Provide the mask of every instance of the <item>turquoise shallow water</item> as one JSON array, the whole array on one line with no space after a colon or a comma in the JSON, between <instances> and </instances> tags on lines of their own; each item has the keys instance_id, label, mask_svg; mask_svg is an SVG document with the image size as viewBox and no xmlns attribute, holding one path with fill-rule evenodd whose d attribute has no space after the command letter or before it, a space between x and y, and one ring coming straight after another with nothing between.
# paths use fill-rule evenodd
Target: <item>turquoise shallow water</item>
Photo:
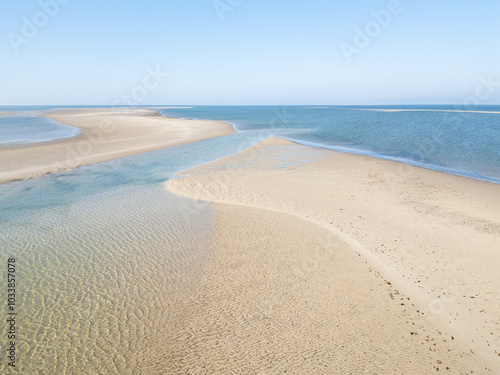
<instances>
[{"instance_id":1,"label":"turquoise shallow water","mask_svg":"<svg viewBox=\"0 0 500 375\"><path fill-rule=\"evenodd\" d=\"M168 346L165 342L172 321L184 313L186 297L196 289L198 274L205 261L211 229L211 209L204 203L178 197L165 190L165 182L184 169L237 152L266 137L267 133L255 131L222 137L133 156L29 180L0 185L0 259L15 258L17 266L17 338L18 373L83 374L131 374L156 372L155 366L164 359ZM7 361L0 361L0 373L8 373ZM0 288L0 300L7 301L6 288ZM0 351L6 353L7 341L1 338ZM7 323L4 319L0 327L5 333Z\"/></svg>"},{"instance_id":2,"label":"turquoise shallow water","mask_svg":"<svg viewBox=\"0 0 500 375\"><path fill-rule=\"evenodd\" d=\"M80 133L79 129L59 123L49 118L37 117L29 113L25 113L21 115L0 117L0 147L10 145L42 142L71 137L75 136Z\"/></svg>"}]
</instances>

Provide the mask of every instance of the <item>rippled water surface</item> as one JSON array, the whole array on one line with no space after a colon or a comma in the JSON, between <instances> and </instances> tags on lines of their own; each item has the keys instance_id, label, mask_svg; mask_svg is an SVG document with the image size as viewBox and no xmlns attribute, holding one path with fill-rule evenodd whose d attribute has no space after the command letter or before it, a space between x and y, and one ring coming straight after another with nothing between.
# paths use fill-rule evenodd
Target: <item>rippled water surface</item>
<instances>
[{"instance_id":1,"label":"rippled water surface","mask_svg":"<svg viewBox=\"0 0 500 375\"><path fill-rule=\"evenodd\" d=\"M164 338L186 295L196 285L198 272L204 264L211 227L211 210L206 204L175 196L166 191L165 182L181 170L242 150L266 137L269 133L247 132L175 147L79 168L68 172L49 175L40 178L0 185L0 251L4 260L15 257L17 266L17 371L22 373L73 374L133 374L147 372L168 349L164 342ZM8 373L7 361L0 361L0 373ZM2 353L7 351L6 340L0 340ZM6 300L6 291L3 287L0 298Z\"/></svg>"},{"instance_id":2,"label":"rippled water surface","mask_svg":"<svg viewBox=\"0 0 500 375\"><path fill-rule=\"evenodd\" d=\"M152 342L160 342L182 293L196 275L192 272L203 263L205 244L209 231L210 210L196 207L186 200L173 196L158 186L149 189L130 187L95 195L71 204L39 211L29 216L20 216L5 225L1 241L3 252L17 259L18 297L18 368L26 374L41 370L53 374L76 373L100 374L137 370L147 366L142 356L154 357L159 354L158 346L148 346Z\"/></svg>"}]
</instances>

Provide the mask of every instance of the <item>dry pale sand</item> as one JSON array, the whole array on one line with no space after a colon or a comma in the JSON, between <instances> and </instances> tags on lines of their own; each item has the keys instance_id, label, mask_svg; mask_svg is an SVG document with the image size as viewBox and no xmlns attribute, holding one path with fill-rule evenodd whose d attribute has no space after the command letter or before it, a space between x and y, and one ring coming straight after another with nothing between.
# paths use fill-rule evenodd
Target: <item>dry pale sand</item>
<instances>
[{"instance_id":1,"label":"dry pale sand","mask_svg":"<svg viewBox=\"0 0 500 375\"><path fill-rule=\"evenodd\" d=\"M47 112L43 115L64 124L79 128L83 131L76 137L36 144L17 146L6 149L0 149L0 183L40 176L44 174L67 170L80 166L109 160L153 150L233 133L234 130L230 124L217 121L208 121L181 119L160 116L157 111L146 109L138 109L119 108L115 109L78 109L60 110Z\"/></svg>"},{"instance_id":2,"label":"dry pale sand","mask_svg":"<svg viewBox=\"0 0 500 375\"><path fill-rule=\"evenodd\" d=\"M389 161L310 148L275 138L271 138L241 153L185 172L185 176L168 182L168 189L182 196L214 202L214 233L211 241L212 253L199 288L187 302L170 332L170 355L159 365L171 374L409 374L500 374L500 205L500 185L468 179Z\"/></svg>"}]
</instances>

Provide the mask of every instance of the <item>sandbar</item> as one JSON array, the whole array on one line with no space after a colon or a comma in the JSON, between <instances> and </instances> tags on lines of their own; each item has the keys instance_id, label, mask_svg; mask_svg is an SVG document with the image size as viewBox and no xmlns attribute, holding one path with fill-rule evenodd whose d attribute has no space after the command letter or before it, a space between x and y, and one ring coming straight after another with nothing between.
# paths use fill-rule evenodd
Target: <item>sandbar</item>
<instances>
[{"instance_id":1,"label":"sandbar","mask_svg":"<svg viewBox=\"0 0 500 375\"><path fill-rule=\"evenodd\" d=\"M41 115L52 119L61 123L81 129L81 133L75 137L56 140L49 142L15 145L8 148L0 149L0 183L36 177L46 174L68 170L81 166L105 161L131 155L229 134L235 132L230 124L219 121L209 121L182 119L160 116L157 111L148 109L115 108L111 109L89 109L69 109L48 111Z\"/></svg>"},{"instance_id":2,"label":"sandbar","mask_svg":"<svg viewBox=\"0 0 500 375\"><path fill-rule=\"evenodd\" d=\"M192 199L210 202L214 213L211 253L201 284L186 305L184 314L172 325L170 354L163 364L167 373L234 373L257 374L265 373L336 374L360 373L451 374L500 374L500 199L500 185L379 159L302 146L279 138L270 138L236 155L183 172L165 186L172 192Z\"/></svg>"},{"instance_id":3,"label":"sandbar","mask_svg":"<svg viewBox=\"0 0 500 375\"><path fill-rule=\"evenodd\" d=\"M491 111L469 110L454 110L432 109L383 109L379 108L375 109L357 108L343 108L341 109L356 110L366 111L385 112L445 112L468 113L473 113L496 114L500 114L500 111Z\"/></svg>"}]
</instances>

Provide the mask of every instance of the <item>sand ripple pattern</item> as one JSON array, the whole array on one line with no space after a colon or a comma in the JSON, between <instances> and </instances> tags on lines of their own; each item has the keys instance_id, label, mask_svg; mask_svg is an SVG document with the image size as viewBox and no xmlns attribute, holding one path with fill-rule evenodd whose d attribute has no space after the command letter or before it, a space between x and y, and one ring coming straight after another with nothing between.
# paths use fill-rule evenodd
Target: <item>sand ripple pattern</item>
<instances>
[{"instance_id":1,"label":"sand ripple pattern","mask_svg":"<svg viewBox=\"0 0 500 375\"><path fill-rule=\"evenodd\" d=\"M488 373L477 359L462 350L456 342L430 325L426 319L413 310L412 301L398 294L394 300L387 291L386 281L374 272L368 263L346 244L319 226L279 213L227 205L215 205L216 213L215 224L226 231L215 233L211 243L215 250L204 272L198 293L191 298L170 336L169 355L158 366L167 374L371 374L466 374L465 369L480 373Z\"/></svg>"},{"instance_id":2,"label":"sand ripple pattern","mask_svg":"<svg viewBox=\"0 0 500 375\"><path fill-rule=\"evenodd\" d=\"M170 321L175 316L178 302L196 279L197 268L204 262L210 210L193 206L190 200L174 196L155 185L147 187L130 187L92 196L80 201L52 209L41 210L31 216L18 217L2 226L1 248L4 255L16 257L18 266L18 365L15 373L34 374L131 374L149 373L157 358L164 356L163 338L171 328ZM5 360L0 362L0 373L10 373ZM7 350L3 344L2 354Z\"/></svg>"}]
</instances>

